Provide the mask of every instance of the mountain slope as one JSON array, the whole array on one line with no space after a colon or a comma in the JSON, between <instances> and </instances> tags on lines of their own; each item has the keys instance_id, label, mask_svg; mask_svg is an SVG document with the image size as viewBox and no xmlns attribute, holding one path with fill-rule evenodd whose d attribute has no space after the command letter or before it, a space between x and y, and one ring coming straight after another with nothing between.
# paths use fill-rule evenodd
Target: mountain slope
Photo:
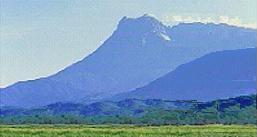
<instances>
[{"instance_id":1,"label":"mountain slope","mask_svg":"<svg viewBox=\"0 0 257 137\"><path fill-rule=\"evenodd\" d=\"M222 24L221 25L211 24L192 23L188 24L180 24L174 27L167 27L151 16L145 15L136 19L124 17L119 23L117 28L111 36L93 53L82 60L73 64L65 69L51 76L29 81L20 82L0 90L1 98L0 102L2 106L20 106L24 107L41 106L56 102L68 101L75 102L85 101L90 102L94 101L120 93L132 90L145 85L165 74L169 72L178 66L210 52L227 49L235 49L256 46L256 30L234 27Z\"/></svg>"},{"instance_id":2,"label":"mountain slope","mask_svg":"<svg viewBox=\"0 0 257 137\"><path fill-rule=\"evenodd\" d=\"M127 98L142 98L146 99L151 98L157 98L174 100L181 99L191 99L204 101L208 100L212 100L221 98L232 97L245 94L256 93L256 48L250 48L248 49L232 50L216 52L206 55L191 62L182 65L173 71L143 87L130 92L121 94L115 97L118 99Z\"/></svg>"}]
</instances>

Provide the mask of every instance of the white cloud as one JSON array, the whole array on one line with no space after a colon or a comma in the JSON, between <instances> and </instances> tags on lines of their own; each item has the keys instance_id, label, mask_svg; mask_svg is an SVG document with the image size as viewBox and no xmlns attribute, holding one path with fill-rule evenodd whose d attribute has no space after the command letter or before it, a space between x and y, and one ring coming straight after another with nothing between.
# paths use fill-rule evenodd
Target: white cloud
<instances>
[{"instance_id":1,"label":"white cloud","mask_svg":"<svg viewBox=\"0 0 257 137\"><path fill-rule=\"evenodd\" d=\"M164 22L169 23L178 23L183 22L187 23L198 22L207 23L214 22L214 20L212 18L208 17L204 18L198 17L187 16L175 15L174 16L172 15L170 16L165 16L164 18Z\"/></svg>"},{"instance_id":2,"label":"white cloud","mask_svg":"<svg viewBox=\"0 0 257 137\"><path fill-rule=\"evenodd\" d=\"M243 27L250 28L257 28L257 24L255 23L241 23L243 22L239 19L241 18L236 17L232 18L230 18L227 16L219 16L218 23L225 23L230 25Z\"/></svg>"},{"instance_id":3,"label":"white cloud","mask_svg":"<svg viewBox=\"0 0 257 137\"><path fill-rule=\"evenodd\" d=\"M237 26L241 27L252 28L256 29L257 27L257 23L243 23L239 17L232 17L224 16L220 16L216 18L208 17L196 17L190 16L172 15L167 15L169 16L164 16L163 19L164 22L170 24L176 24L181 22L188 23L196 22L207 23L216 23L216 24L220 23L224 23L230 25Z\"/></svg>"}]
</instances>

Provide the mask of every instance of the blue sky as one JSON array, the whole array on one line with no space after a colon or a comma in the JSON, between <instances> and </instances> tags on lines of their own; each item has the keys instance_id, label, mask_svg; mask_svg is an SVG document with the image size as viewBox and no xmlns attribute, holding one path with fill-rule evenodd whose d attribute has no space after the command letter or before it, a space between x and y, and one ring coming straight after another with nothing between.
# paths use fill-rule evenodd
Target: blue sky
<instances>
[{"instance_id":1,"label":"blue sky","mask_svg":"<svg viewBox=\"0 0 257 137\"><path fill-rule=\"evenodd\" d=\"M100 46L102 42L108 38L116 28L118 22L123 16L134 17L139 17L146 13L151 14L168 25L173 25L179 22L204 22L227 23L232 25L255 28L257 20L256 15L256 0L180 0L89 0L1 0L1 29L0 72L1 76L0 87L4 87L15 82L47 76L55 73L69 65L85 57Z\"/></svg>"}]
</instances>

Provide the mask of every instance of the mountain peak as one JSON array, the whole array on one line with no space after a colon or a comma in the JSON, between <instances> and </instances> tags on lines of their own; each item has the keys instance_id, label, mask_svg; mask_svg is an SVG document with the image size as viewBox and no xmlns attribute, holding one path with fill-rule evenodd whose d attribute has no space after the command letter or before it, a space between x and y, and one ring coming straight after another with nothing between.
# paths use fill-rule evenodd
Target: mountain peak
<instances>
[{"instance_id":1,"label":"mountain peak","mask_svg":"<svg viewBox=\"0 0 257 137\"><path fill-rule=\"evenodd\" d=\"M121 19L116 30L113 34L116 40L117 38L119 42L125 42L124 41L130 45L141 45L139 46L149 45L146 43L151 43L151 45L160 45L161 42L163 46L163 38L165 41L170 41L170 38L167 33L168 28L159 21L153 16L148 14L144 14L144 15L137 18L132 18L126 17L126 16Z\"/></svg>"},{"instance_id":2,"label":"mountain peak","mask_svg":"<svg viewBox=\"0 0 257 137\"><path fill-rule=\"evenodd\" d=\"M126 17L126 16L121 19L118 26L118 30L121 29L121 30L126 32L129 31L142 31L146 32L153 31L165 31L166 27L152 15L146 14L143 15L143 16L136 18L132 18Z\"/></svg>"},{"instance_id":3,"label":"mountain peak","mask_svg":"<svg viewBox=\"0 0 257 137\"><path fill-rule=\"evenodd\" d=\"M119 24L124 23L124 22L133 20L148 21L154 23L160 23L155 17L154 15L149 14L145 14L141 16L136 18L132 18L125 16L120 20Z\"/></svg>"}]
</instances>

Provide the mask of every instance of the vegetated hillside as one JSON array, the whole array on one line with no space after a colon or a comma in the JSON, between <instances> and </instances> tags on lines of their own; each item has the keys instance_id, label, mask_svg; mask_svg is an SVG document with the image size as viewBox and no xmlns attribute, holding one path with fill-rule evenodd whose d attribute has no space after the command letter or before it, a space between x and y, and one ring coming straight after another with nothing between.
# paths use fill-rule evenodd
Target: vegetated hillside
<instances>
[{"instance_id":1,"label":"vegetated hillside","mask_svg":"<svg viewBox=\"0 0 257 137\"><path fill-rule=\"evenodd\" d=\"M84 104L64 103L60 103L62 102L52 104L42 107L34 108L30 109L26 109L11 107L3 107L1 110L1 115L6 116L11 115L9 116L24 115L59 115L68 114L75 115L94 116L98 115L99 116L123 115L130 116L140 116L146 112L147 110L154 109L164 109L171 110L178 109L180 110L192 108L195 102L197 101L172 101L156 99L143 100L135 99L126 99L121 101L115 102L109 101L97 102L90 104Z\"/></svg>"},{"instance_id":2,"label":"vegetated hillside","mask_svg":"<svg viewBox=\"0 0 257 137\"><path fill-rule=\"evenodd\" d=\"M93 102L113 95L119 93L130 91L143 86L165 74L171 71L178 66L210 52L228 49L236 49L256 46L256 30L237 27L221 24L183 23L173 27L167 27L151 16L145 15L138 18L130 18L124 17L118 24L117 28L109 38L94 52L80 61L75 63L54 75L40 79L20 82L0 90L1 98L0 106L33 107L44 106L52 103L69 101L76 102Z\"/></svg>"},{"instance_id":3,"label":"vegetated hillside","mask_svg":"<svg viewBox=\"0 0 257 137\"><path fill-rule=\"evenodd\" d=\"M87 105L82 104L62 103L56 103L43 107L31 109L7 108L1 108L1 114L0 123L5 124L26 124L30 123L37 124L59 124L63 123L70 124L77 124L81 123L88 124L104 124L108 123L117 124L149 124L153 125L174 124L211 124L215 123L228 124L256 124L256 95L251 95L249 96L242 96L234 98L225 99L208 102L186 101L149 100L129 99L117 102L99 102Z\"/></svg>"},{"instance_id":4,"label":"vegetated hillside","mask_svg":"<svg viewBox=\"0 0 257 137\"><path fill-rule=\"evenodd\" d=\"M120 94L115 97L115 99L121 100L125 98L133 98L148 99L155 98L173 100L181 99L188 100L194 100L207 101L211 100L224 98L233 97L240 95L245 95L252 94L256 93L256 48L247 48L249 49L228 50L211 53L192 61L188 63L183 64L173 71L143 87L130 92Z\"/></svg>"}]
</instances>

